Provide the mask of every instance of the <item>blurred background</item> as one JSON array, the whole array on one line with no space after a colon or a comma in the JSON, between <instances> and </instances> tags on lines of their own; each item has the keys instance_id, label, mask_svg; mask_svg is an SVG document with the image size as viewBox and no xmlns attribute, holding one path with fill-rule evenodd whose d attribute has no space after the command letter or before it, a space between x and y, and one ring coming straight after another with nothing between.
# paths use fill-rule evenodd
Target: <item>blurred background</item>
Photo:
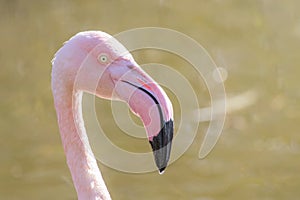
<instances>
[{"instance_id":1,"label":"blurred background","mask_svg":"<svg viewBox=\"0 0 300 200\"><path fill-rule=\"evenodd\" d=\"M169 167L163 177L156 172L144 174L131 174L119 172L98 163L113 199L188 199L203 200L226 199L297 199L300 194L300 138L299 129L300 115L299 64L300 26L299 1L261 0L217 0L205 1L190 0L184 1L156 0L152 1L124 0L96 0L92 1L66 0L39 1L31 0L0 0L0 58L1 62L0 73L0 159L0 199L76 199L76 193L67 167L58 129L50 85L51 61L54 54L68 38L80 31L89 30L100 30L113 34L133 28L151 26L170 28L186 34L204 46L219 67L224 68L228 74L225 86L229 101L229 107L224 129L219 141L209 156L202 160L198 160L198 151L209 122L200 122L197 136L193 144L184 155ZM181 72L189 81L197 93L200 106L209 106L209 95L202 79L194 75L188 63L173 55L155 50L144 50L132 53L139 64L154 62L168 65ZM97 99L96 105L100 121L113 134L109 137L124 149L129 142L136 146L127 145L131 151L149 151L150 147L147 141L130 137L121 139L122 132L116 127L113 118L109 115L110 105L108 101ZM180 108L175 94L167 91L174 103L175 115L175 123L179 123Z\"/></svg>"}]
</instances>

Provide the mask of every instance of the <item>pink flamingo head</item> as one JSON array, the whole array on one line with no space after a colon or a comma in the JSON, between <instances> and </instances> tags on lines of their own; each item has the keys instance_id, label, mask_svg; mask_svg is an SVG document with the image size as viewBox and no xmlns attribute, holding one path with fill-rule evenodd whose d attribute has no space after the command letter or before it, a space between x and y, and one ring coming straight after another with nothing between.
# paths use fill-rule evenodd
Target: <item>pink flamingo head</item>
<instances>
[{"instance_id":1,"label":"pink flamingo head","mask_svg":"<svg viewBox=\"0 0 300 200\"><path fill-rule=\"evenodd\" d=\"M53 89L53 94L58 93L62 90L65 92L83 91L94 94L99 97L109 99L121 100L127 102L131 110L141 118L145 127L149 141L153 150L156 164L160 172L163 172L167 165L170 155L171 143L173 136L173 111L171 102L161 87L147 74L140 68L126 48L113 37L101 31L88 31L79 33L71 38L56 54L53 60L53 67L52 76L55 77L55 84L52 80L52 85L59 84L59 89Z\"/></svg>"}]
</instances>

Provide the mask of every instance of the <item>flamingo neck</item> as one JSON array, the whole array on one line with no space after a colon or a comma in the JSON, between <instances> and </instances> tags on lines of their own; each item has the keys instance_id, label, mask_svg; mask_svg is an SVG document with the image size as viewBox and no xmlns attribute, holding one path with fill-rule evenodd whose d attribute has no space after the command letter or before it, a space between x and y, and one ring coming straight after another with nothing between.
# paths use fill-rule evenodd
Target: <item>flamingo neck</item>
<instances>
[{"instance_id":1,"label":"flamingo neck","mask_svg":"<svg viewBox=\"0 0 300 200\"><path fill-rule=\"evenodd\" d=\"M98 167L96 160L91 150L88 140L84 125L81 106L82 104L82 92L65 92L62 88L57 88L58 90L53 89L54 96L54 100L57 113L59 128L68 166L69 167L79 200L91 199L104 200L111 199L110 196Z\"/></svg>"}]
</instances>

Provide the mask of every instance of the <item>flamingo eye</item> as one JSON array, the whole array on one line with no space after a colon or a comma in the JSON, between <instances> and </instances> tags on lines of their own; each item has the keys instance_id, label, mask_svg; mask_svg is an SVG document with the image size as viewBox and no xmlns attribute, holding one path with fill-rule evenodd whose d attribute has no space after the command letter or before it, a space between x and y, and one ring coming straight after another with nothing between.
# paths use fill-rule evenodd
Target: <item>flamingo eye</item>
<instances>
[{"instance_id":1,"label":"flamingo eye","mask_svg":"<svg viewBox=\"0 0 300 200\"><path fill-rule=\"evenodd\" d=\"M108 59L107 55L103 54L101 54L98 56L98 60L102 63L107 63Z\"/></svg>"}]
</instances>

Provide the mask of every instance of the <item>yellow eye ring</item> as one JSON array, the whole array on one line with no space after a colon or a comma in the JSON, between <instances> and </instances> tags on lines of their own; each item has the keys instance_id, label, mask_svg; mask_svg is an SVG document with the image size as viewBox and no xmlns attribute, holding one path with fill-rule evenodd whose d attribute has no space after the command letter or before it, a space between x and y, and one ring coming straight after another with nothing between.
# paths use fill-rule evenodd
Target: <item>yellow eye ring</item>
<instances>
[{"instance_id":1,"label":"yellow eye ring","mask_svg":"<svg viewBox=\"0 0 300 200\"><path fill-rule=\"evenodd\" d=\"M108 61L108 56L105 54L100 54L98 57L98 61L102 63L107 63Z\"/></svg>"}]
</instances>

